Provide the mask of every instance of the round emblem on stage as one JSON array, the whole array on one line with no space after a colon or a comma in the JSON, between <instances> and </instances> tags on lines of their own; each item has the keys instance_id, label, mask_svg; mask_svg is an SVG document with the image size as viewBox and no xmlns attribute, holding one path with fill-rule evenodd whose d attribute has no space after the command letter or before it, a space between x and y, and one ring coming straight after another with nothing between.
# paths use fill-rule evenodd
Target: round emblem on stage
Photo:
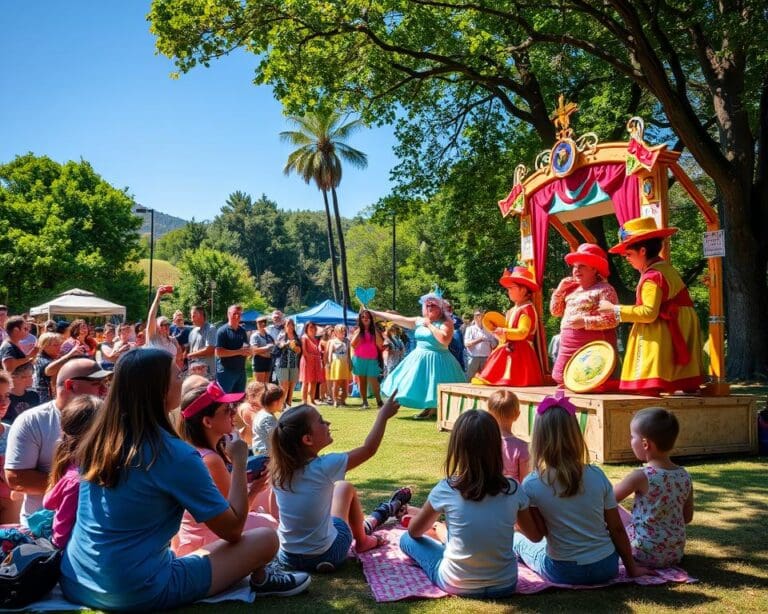
<instances>
[{"instance_id":1,"label":"round emblem on stage","mask_svg":"<svg viewBox=\"0 0 768 614\"><path fill-rule=\"evenodd\" d=\"M612 345L605 341L595 341L587 344L573 354L566 365L563 373L565 386L573 392L582 393L590 392L604 383L611 376L617 361L616 353Z\"/></svg>"},{"instance_id":2,"label":"round emblem on stage","mask_svg":"<svg viewBox=\"0 0 768 614\"><path fill-rule=\"evenodd\" d=\"M482 324L483 328L489 332L493 332L498 328L502 328L506 326L506 318L502 313L494 311L488 311L483 315Z\"/></svg>"},{"instance_id":3,"label":"round emblem on stage","mask_svg":"<svg viewBox=\"0 0 768 614\"><path fill-rule=\"evenodd\" d=\"M557 142L551 151L550 158L550 166L555 176L560 177L567 176L573 170L578 152L575 142L569 138L564 138Z\"/></svg>"}]
</instances>

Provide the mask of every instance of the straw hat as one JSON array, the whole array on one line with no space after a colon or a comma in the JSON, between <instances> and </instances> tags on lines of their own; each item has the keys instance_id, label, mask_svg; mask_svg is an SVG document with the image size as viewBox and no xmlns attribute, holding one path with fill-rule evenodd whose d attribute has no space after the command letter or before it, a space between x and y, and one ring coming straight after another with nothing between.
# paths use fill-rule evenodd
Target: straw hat
<instances>
[{"instance_id":1,"label":"straw hat","mask_svg":"<svg viewBox=\"0 0 768 614\"><path fill-rule=\"evenodd\" d=\"M579 245L576 251L570 253L565 256L565 261L568 265L583 264L595 268L602 277L607 278L609 274L609 265L605 251L596 244L588 243L584 243Z\"/></svg>"},{"instance_id":2,"label":"straw hat","mask_svg":"<svg viewBox=\"0 0 768 614\"><path fill-rule=\"evenodd\" d=\"M664 238L674 234L679 230L676 228L659 228L656 223L654 217L642 217L629 220L619 227L619 243L608 251L613 254L621 254L625 253L627 248L633 244L642 241L654 238Z\"/></svg>"},{"instance_id":3,"label":"straw hat","mask_svg":"<svg viewBox=\"0 0 768 614\"><path fill-rule=\"evenodd\" d=\"M507 267L504 271L502 276L499 281L500 285L508 289L513 284L518 284L526 287L533 292L539 291L539 287L534 278L533 274L528 268L521 266L517 266L513 267Z\"/></svg>"}]
</instances>

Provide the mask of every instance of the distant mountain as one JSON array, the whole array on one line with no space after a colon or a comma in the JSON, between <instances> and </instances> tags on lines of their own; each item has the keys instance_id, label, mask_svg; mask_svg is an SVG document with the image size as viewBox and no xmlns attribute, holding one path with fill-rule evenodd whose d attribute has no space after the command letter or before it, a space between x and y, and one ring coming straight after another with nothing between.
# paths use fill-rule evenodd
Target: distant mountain
<instances>
[{"instance_id":1,"label":"distant mountain","mask_svg":"<svg viewBox=\"0 0 768 614\"><path fill-rule=\"evenodd\" d=\"M154 211L154 234L156 239L171 231L184 226L188 221L156 210ZM150 213L135 214L143 218L143 223L139 231L140 235L149 235L150 231Z\"/></svg>"}]
</instances>

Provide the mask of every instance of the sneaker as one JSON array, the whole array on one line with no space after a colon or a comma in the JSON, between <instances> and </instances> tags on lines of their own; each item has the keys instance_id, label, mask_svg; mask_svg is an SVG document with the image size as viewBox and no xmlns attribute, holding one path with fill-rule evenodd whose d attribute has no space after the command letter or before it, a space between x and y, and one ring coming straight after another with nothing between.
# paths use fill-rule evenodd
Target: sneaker
<instances>
[{"instance_id":1,"label":"sneaker","mask_svg":"<svg viewBox=\"0 0 768 614\"><path fill-rule=\"evenodd\" d=\"M250 579L250 586L256 597L276 596L280 596L284 597L296 595L306 590L311 581L310 575L304 572L297 572L287 573L279 570L272 566L265 567L265 578L263 582L258 584L254 582L253 578Z\"/></svg>"},{"instance_id":2,"label":"sneaker","mask_svg":"<svg viewBox=\"0 0 768 614\"><path fill-rule=\"evenodd\" d=\"M392 516L398 517L407 511L407 504L410 502L412 495L411 489L406 486L395 491L389 501L390 511Z\"/></svg>"},{"instance_id":3,"label":"sneaker","mask_svg":"<svg viewBox=\"0 0 768 614\"><path fill-rule=\"evenodd\" d=\"M364 521L364 530L367 535L372 534L374 530L385 523L392 516L397 516L400 511L405 509L407 504L411 499L411 489L407 488L401 488L395 491L389 501L380 503Z\"/></svg>"}]
</instances>

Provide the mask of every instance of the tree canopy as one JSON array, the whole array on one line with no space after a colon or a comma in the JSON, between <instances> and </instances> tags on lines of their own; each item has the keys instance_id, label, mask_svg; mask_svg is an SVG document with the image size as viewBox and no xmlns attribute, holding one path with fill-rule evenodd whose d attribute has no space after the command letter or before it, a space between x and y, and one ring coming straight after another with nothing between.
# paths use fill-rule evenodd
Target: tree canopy
<instances>
[{"instance_id":1,"label":"tree canopy","mask_svg":"<svg viewBox=\"0 0 768 614\"><path fill-rule=\"evenodd\" d=\"M139 246L137 231L142 221L131 212L135 203L129 194L110 185L97 174L88 162L83 161L60 164L45 156L36 156L29 153L0 166L0 298L16 312L24 311L73 287L88 289L105 298L124 305L133 317L140 317L146 309L146 289L142 284L142 274L129 264L136 262Z\"/></svg>"},{"instance_id":2,"label":"tree canopy","mask_svg":"<svg viewBox=\"0 0 768 614\"><path fill-rule=\"evenodd\" d=\"M243 46L258 56L255 82L270 84L290 113L301 113L323 103L359 111L366 122L398 122L400 166L395 170L401 207L438 193L452 169L477 147L498 138L499 151L519 151L523 142L537 149L551 144L555 132L548 116L559 92L581 103L580 125L608 140L620 135L627 118L642 113L659 139L677 139L675 147L686 148L714 183L728 241L725 267L728 304L729 372L741 377L768 373L768 323L761 315L768 309L766 267L768 263L768 68L766 0L684 3L668 0L607 0L601 3L573 0L544 4L530 0L398 0L325 2L320 0L249 0L233 3L226 0L154 0L149 16L159 51L173 58L182 72ZM511 182L512 166L503 154L493 164ZM489 116L502 130L485 135Z\"/></svg>"}]
</instances>

